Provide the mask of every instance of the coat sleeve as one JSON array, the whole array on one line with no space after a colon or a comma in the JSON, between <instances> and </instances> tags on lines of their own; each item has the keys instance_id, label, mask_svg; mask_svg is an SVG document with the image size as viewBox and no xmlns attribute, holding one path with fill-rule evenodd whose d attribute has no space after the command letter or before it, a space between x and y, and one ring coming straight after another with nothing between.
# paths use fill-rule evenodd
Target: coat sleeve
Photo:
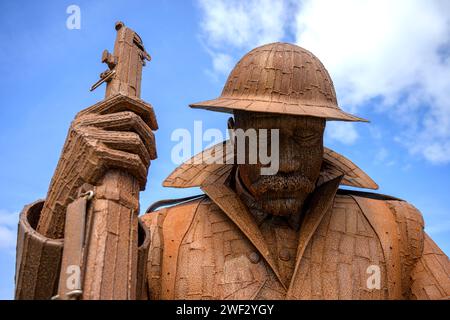
<instances>
[{"instance_id":1,"label":"coat sleeve","mask_svg":"<svg viewBox=\"0 0 450 320\"><path fill-rule=\"evenodd\" d=\"M60 267L64 244L64 239L50 239L37 232L36 229L44 202L43 200L39 200L25 207L21 213L19 221L16 255L15 294L15 299L22 300L45 300L50 299L57 293L60 271ZM137 288L136 299L146 299L148 294L147 292L146 267L148 252L150 244L150 230L139 220L138 238L139 243L137 259Z\"/></svg>"},{"instance_id":2,"label":"coat sleeve","mask_svg":"<svg viewBox=\"0 0 450 320\"><path fill-rule=\"evenodd\" d=\"M423 300L450 299L450 263L448 258L427 234L425 235L423 254L416 264L411 274L412 283L411 286L411 298Z\"/></svg>"},{"instance_id":3,"label":"coat sleeve","mask_svg":"<svg viewBox=\"0 0 450 320\"><path fill-rule=\"evenodd\" d=\"M50 239L37 232L36 228L44 201L40 200L33 203L25 207L20 215L18 230L16 257L15 292L15 299L25 300L38 299L49 299L56 294L58 284L60 267L63 245L63 239Z\"/></svg>"},{"instance_id":4,"label":"coat sleeve","mask_svg":"<svg viewBox=\"0 0 450 320\"><path fill-rule=\"evenodd\" d=\"M410 299L445 299L450 297L450 266L448 258L424 231L424 223L422 215L419 210L409 203L402 201L388 201L389 205L397 220L401 243L401 261L403 275L402 280L404 291L404 297Z\"/></svg>"}]
</instances>

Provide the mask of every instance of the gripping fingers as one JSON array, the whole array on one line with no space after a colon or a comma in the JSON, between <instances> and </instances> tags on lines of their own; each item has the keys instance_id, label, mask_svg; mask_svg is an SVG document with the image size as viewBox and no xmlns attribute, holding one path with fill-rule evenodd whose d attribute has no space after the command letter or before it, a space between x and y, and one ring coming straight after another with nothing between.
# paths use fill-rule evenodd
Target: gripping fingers
<instances>
[{"instance_id":1,"label":"gripping fingers","mask_svg":"<svg viewBox=\"0 0 450 320\"><path fill-rule=\"evenodd\" d=\"M140 117L134 113L129 111L116 113L105 115L92 115L85 118L80 122L83 126L94 127L101 129L108 130L109 132L114 131L133 132L139 135L143 142L152 161L157 157L154 135L152 131Z\"/></svg>"},{"instance_id":2,"label":"gripping fingers","mask_svg":"<svg viewBox=\"0 0 450 320\"><path fill-rule=\"evenodd\" d=\"M84 130L84 135L87 140L93 145L97 148L102 144L114 150L122 151L127 153L134 154L139 157L146 168L150 165L150 156L148 152L146 147L139 136L139 135L133 132L119 132L107 131L99 129L90 128Z\"/></svg>"},{"instance_id":3,"label":"gripping fingers","mask_svg":"<svg viewBox=\"0 0 450 320\"><path fill-rule=\"evenodd\" d=\"M157 130L158 126L155 114L152 106L140 99L126 96L120 94L102 101L78 113L77 118L92 114L103 115L117 113L126 111L130 111L136 114L153 130Z\"/></svg>"},{"instance_id":4,"label":"gripping fingers","mask_svg":"<svg viewBox=\"0 0 450 320\"><path fill-rule=\"evenodd\" d=\"M97 155L99 156L99 161L103 169L112 169L116 168L121 169L125 169L138 180L141 190L144 190L145 188L147 177L147 168L142 162L140 158L135 154L109 148L105 146L100 146L97 151Z\"/></svg>"}]
</instances>

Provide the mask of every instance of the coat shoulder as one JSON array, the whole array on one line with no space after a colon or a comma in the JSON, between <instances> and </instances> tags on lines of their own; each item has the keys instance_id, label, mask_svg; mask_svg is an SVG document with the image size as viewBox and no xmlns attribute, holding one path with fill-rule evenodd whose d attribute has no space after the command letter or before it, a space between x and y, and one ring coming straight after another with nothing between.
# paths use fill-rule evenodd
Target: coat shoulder
<instances>
[{"instance_id":1,"label":"coat shoulder","mask_svg":"<svg viewBox=\"0 0 450 320\"><path fill-rule=\"evenodd\" d=\"M376 233L383 247L384 254L391 260L400 262L400 268L401 280L401 293L403 297L410 297L410 283L412 270L423 254L425 241L424 222L421 212L411 204L399 198L381 194L366 192L343 190L339 190L335 199L335 207L341 203L350 202L360 210ZM393 266L399 263L393 263L391 273L395 274L396 267Z\"/></svg>"},{"instance_id":2,"label":"coat shoulder","mask_svg":"<svg viewBox=\"0 0 450 320\"><path fill-rule=\"evenodd\" d=\"M380 202L388 206L390 210L394 215L397 222L402 224L408 221L413 222L419 225L423 229L424 224L423 217L421 213L415 206L408 202L402 199L393 196L382 194L377 193L343 189L339 189L336 195L336 201L341 201L344 199L355 199L356 197L361 199L370 201L371 199L375 203Z\"/></svg>"},{"instance_id":3,"label":"coat shoulder","mask_svg":"<svg viewBox=\"0 0 450 320\"><path fill-rule=\"evenodd\" d=\"M186 209L191 207L196 206L200 203L208 199L206 195L203 194L194 196L187 197L161 200L157 201L150 205L144 214L140 218L144 224L149 228L156 225L161 225L169 212L182 214Z\"/></svg>"},{"instance_id":4,"label":"coat shoulder","mask_svg":"<svg viewBox=\"0 0 450 320\"><path fill-rule=\"evenodd\" d=\"M147 262L148 295L152 300L167 299L173 299L175 294L177 270L178 265L182 265L185 271L186 261L182 261L184 254L180 253L183 249L183 243L187 243L191 244L192 231L196 230L205 236L207 230L194 227L216 217L226 221L226 217L219 207L206 196L203 196L198 198L178 203L147 213L140 218L150 231L151 237L151 242Z\"/></svg>"}]
</instances>

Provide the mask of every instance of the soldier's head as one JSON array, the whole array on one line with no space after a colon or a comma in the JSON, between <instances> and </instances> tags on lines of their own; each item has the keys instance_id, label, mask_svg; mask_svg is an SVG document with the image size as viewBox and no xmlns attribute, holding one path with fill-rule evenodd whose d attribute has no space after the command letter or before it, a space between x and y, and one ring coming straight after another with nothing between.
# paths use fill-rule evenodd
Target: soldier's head
<instances>
[{"instance_id":1,"label":"soldier's head","mask_svg":"<svg viewBox=\"0 0 450 320\"><path fill-rule=\"evenodd\" d=\"M245 163L238 164L238 171L239 177L247 191L254 197L264 211L276 215L288 215L299 210L305 199L314 189L316 181L319 176L323 157L323 135L325 127L325 120L317 117L285 115L279 114L235 111L235 128L245 131L254 130L259 142L258 150L249 150L253 147L249 142L245 143L245 151L247 155L253 152L258 153L262 143L267 143L266 149L270 155L270 161L277 161L276 171L269 174L261 174L262 167L272 166L271 163L261 164L261 159L257 156L257 163L250 163L248 156ZM273 129L277 130L276 136L272 140ZM275 142L279 146L274 146Z\"/></svg>"},{"instance_id":2,"label":"soldier's head","mask_svg":"<svg viewBox=\"0 0 450 320\"><path fill-rule=\"evenodd\" d=\"M259 129L278 129L279 137L279 154L278 171L270 175L261 174L262 162L238 164L239 179L266 212L276 215L286 215L294 213L300 209L305 199L314 189L320 173L323 155L323 136L326 120L355 121L365 121L365 120L344 112L338 106L332 80L322 63L310 52L296 45L285 43L272 43L254 49L245 55L236 65L229 76L220 97L216 99L192 104L191 107L234 113L235 119L234 128L244 130L255 129L258 136L265 132ZM275 149L268 145L272 142L269 136L267 150Z\"/></svg>"}]
</instances>

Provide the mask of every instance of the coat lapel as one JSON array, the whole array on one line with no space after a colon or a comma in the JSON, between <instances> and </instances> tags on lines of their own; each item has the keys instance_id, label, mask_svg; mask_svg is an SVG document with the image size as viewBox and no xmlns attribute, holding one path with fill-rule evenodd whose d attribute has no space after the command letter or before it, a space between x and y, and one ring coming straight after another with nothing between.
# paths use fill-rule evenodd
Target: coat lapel
<instances>
[{"instance_id":1,"label":"coat lapel","mask_svg":"<svg viewBox=\"0 0 450 320\"><path fill-rule=\"evenodd\" d=\"M289 286L284 282L279 272L277 265L272 256L261 232L254 218L234 190L227 185L226 180L227 175L223 175L220 179L215 179L213 183L206 184L200 188L209 196L214 203L218 205L221 209L235 224L239 228L255 247L272 269L280 282L288 292L287 297L290 293L290 289L295 282L301 260L306 247L325 214L331 207L343 176L341 176L333 179L324 183L315 190L311 196L309 201L309 205L305 213L305 218L300 228L299 240L297 250L296 262L294 272L291 280Z\"/></svg>"},{"instance_id":2,"label":"coat lapel","mask_svg":"<svg viewBox=\"0 0 450 320\"><path fill-rule=\"evenodd\" d=\"M338 177L326 182L317 188L310 197L308 209L307 207L304 220L301 225L300 229L295 268L292 276L287 295L288 298L292 293L292 288L295 287L296 277L297 279L300 263L305 250L309 242L323 218L326 212L332 207L336 193L342 180L342 176Z\"/></svg>"},{"instance_id":3,"label":"coat lapel","mask_svg":"<svg viewBox=\"0 0 450 320\"><path fill-rule=\"evenodd\" d=\"M287 287L280 275L277 265L272 256L261 232L253 217L245 205L234 191L224 183L213 183L202 187L201 189L207 194L214 203L218 205L221 209L236 225L244 234L256 248L272 269L280 282L287 291Z\"/></svg>"}]
</instances>

